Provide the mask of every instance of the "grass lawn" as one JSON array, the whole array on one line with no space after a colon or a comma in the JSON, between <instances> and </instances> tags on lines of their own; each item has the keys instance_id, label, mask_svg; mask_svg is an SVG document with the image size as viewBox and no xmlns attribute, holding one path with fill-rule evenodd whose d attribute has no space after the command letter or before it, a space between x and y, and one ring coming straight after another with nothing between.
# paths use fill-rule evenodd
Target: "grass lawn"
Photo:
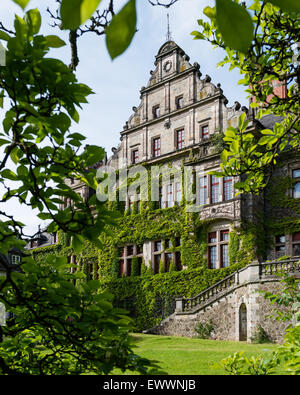
<instances>
[{"instance_id":1,"label":"grass lawn","mask_svg":"<svg viewBox=\"0 0 300 395\"><path fill-rule=\"evenodd\" d=\"M135 348L135 353L143 357L156 361L163 371L167 372L170 375L224 375L226 371L221 367L213 367L213 365L235 352L245 351L245 356L253 356L269 354L279 346L275 344L251 344L244 342L218 341L214 340L205 340L194 338L190 338L136 334L134 334ZM282 374L279 370L276 374ZM124 374L132 374L130 371ZM121 374L120 372L115 374Z\"/></svg>"}]
</instances>

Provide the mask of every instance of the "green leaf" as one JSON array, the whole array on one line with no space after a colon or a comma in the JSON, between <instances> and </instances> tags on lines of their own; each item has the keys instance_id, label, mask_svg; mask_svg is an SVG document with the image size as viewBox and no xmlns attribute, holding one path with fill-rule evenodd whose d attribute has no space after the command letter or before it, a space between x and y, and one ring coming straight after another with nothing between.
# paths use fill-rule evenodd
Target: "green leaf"
<instances>
[{"instance_id":1,"label":"green leaf","mask_svg":"<svg viewBox=\"0 0 300 395\"><path fill-rule=\"evenodd\" d=\"M1 176L7 179L12 180L18 180L18 178L16 174L9 169L5 169L1 172Z\"/></svg>"},{"instance_id":2,"label":"green leaf","mask_svg":"<svg viewBox=\"0 0 300 395\"><path fill-rule=\"evenodd\" d=\"M253 33L254 29L252 20L250 15L244 7L236 3L231 0L216 0L216 20L226 46L241 52L246 53L250 45L253 38Z\"/></svg>"},{"instance_id":3,"label":"green leaf","mask_svg":"<svg viewBox=\"0 0 300 395\"><path fill-rule=\"evenodd\" d=\"M122 8L120 12L114 16L110 24L106 30L106 45L111 58L113 59L122 54L129 46L136 31L137 16L136 15L136 5L135 0L129 0L126 5Z\"/></svg>"},{"instance_id":4,"label":"green leaf","mask_svg":"<svg viewBox=\"0 0 300 395\"><path fill-rule=\"evenodd\" d=\"M18 163L22 155L22 151L17 147L16 147L11 151L10 156L11 158L15 164L19 164Z\"/></svg>"},{"instance_id":5,"label":"green leaf","mask_svg":"<svg viewBox=\"0 0 300 395\"><path fill-rule=\"evenodd\" d=\"M71 246L74 250L75 253L79 254L82 250L84 246L84 238L82 236L78 235L73 235L72 238L72 242Z\"/></svg>"},{"instance_id":6,"label":"green leaf","mask_svg":"<svg viewBox=\"0 0 300 395\"><path fill-rule=\"evenodd\" d=\"M61 14L63 29L75 30L76 29L91 17L96 10L101 0L62 0L60 12Z\"/></svg>"},{"instance_id":7,"label":"green leaf","mask_svg":"<svg viewBox=\"0 0 300 395\"><path fill-rule=\"evenodd\" d=\"M41 25L41 16L39 11L37 8L28 11L25 16L25 20L28 25L31 26L33 35L34 34L36 34L39 32Z\"/></svg>"},{"instance_id":8,"label":"green leaf","mask_svg":"<svg viewBox=\"0 0 300 395\"><path fill-rule=\"evenodd\" d=\"M5 32L1 31L0 32L0 39L3 40L8 41L11 37L10 35Z\"/></svg>"},{"instance_id":9,"label":"green leaf","mask_svg":"<svg viewBox=\"0 0 300 395\"><path fill-rule=\"evenodd\" d=\"M55 48L59 48L64 46L67 44L64 41L57 36L55 35L49 35L45 37L46 43L48 47Z\"/></svg>"},{"instance_id":10,"label":"green leaf","mask_svg":"<svg viewBox=\"0 0 300 395\"><path fill-rule=\"evenodd\" d=\"M299 0L269 0L269 2L276 6L277 6L283 10L283 11L290 12L300 13L300 4Z\"/></svg>"},{"instance_id":11,"label":"green leaf","mask_svg":"<svg viewBox=\"0 0 300 395\"><path fill-rule=\"evenodd\" d=\"M208 6L203 9L203 14L207 16L207 17L211 19L216 17L216 7L212 7Z\"/></svg>"},{"instance_id":12,"label":"green leaf","mask_svg":"<svg viewBox=\"0 0 300 395\"><path fill-rule=\"evenodd\" d=\"M25 9L25 8L29 2L31 0L13 0L13 2L17 4L23 9Z\"/></svg>"}]
</instances>

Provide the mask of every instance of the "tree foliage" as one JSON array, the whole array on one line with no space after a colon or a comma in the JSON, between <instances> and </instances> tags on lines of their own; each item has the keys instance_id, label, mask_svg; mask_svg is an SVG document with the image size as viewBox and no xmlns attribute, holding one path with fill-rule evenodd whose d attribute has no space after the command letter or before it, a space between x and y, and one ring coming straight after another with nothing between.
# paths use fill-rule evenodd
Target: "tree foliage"
<instances>
[{"instance_id":1,"label":"tree foliage","mask_svg":"<svg viewBox=\"0 0 300 395\"><path fill-rule=\"evenodd\" d=\"M299 40L300 31L299 12L299 2L287 2L258 0L252 0L248 7L248 13L252 13L252 21L254 29L250 45L246 51L233 46L224 37L221 26L218 22L218 14L215 8L206 7L204 11L210 22L200 19L198 22L202 30L193 32L194 38L207 40L213 45L224 49L227 55L219 65L229 64L230 69L238 68L243 76L239 83L244 85L251 99L250 109L247 120L244 114L240 120L238 128L231 127L226 130L224 139L226 147L222 154L222 170L221 175L244 175L246 179L236 185L240 190L248 192L259 192L267 183L277 162L280 153L285 150L298 151L300 141L299 126L299 89L300 71L299 64L293 61L295 53L293 47ZM270 114L277 116L274 128L268 129L255 126L250 128L249 120L254 120L253 115L259 120L264 116ZM287 89L284 95L278 93L278 84L286 85Z\"/></svg>"},{"instance_id":2,"label":"tree foliage","mask_svg":"<svg viewBox=\"0 0 300 395\"><path fill-rule=\"evenodd\" d=\"M66 184L64 180L72 178L79 180L92 189L97 189L96 171L92 166L103 158L105 150L96 146L87 146L84 150L80 149L85 136L71 131L72 122L79 122L79 109L93 91L87 86L78 82L72 70L61 61L47 57L50 48L65 45L58 36L44 36L40 34L41 18L39 11L35 9L27 11L23 19L16 15L13 32L1 34L1 38L7 41L6 65L0 67L0 82L3 111L3 130L0 135L0 144L3 154L0 161L0 182L4 193L1 197L2 206L11 199L18 199L21 204L39 210L39 219L51 221L47 232L62 230L71 238L74 252L82 250L82 240L87 239L99 247L99 236L104 226L113 219L113 213L108 211L94 196L86 201ZM12 271L7 256L11 247L24 248L23 225L14 216L4 211L0 211L2 218L0 222L0 263L6 270L6 276L0 279L0 300L14 317L2 329L4 339L0 348L0 373L18 375L39 374L77 374L86 373L107 374L115 367L146 373L150 371L151 363L135 355L131 350L132 345L128 333L132 328L131 321L124 315L124 311L113 308L110 294L99 293L99 285L97 281L84 282L84 273L70 273L72 268L65 258L52 257L39 264L28 257L23 259L20 272ZM73 204L66 208L64 203L69 198Z\"/></svg>"}]
</instances>

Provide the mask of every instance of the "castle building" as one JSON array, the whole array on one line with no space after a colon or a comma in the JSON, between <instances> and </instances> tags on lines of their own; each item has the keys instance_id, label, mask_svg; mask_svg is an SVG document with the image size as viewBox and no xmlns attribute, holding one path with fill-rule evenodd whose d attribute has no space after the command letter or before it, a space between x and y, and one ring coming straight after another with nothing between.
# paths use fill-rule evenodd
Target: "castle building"
<instances>
[{"instance_id":1,"label":"castle building","mask_svg":"<svg viewBox=\"0 0 300 395\"><path fill-rule=\"evenodd\" d=\"M268 198L270 191L259 197L248 194L237 195L234 186L239 177L217 177L210 173L220 169L220 153L222 149L222 134L230 126L237 127L239 117L244 111L249 121L248 131L271 128L278 119L270 114L257 121L253 110L243 107L236 101L232 107L227 107L228 102L219 83L215 86L208 75L202 78L198 62L191 64L189 56L173 41L167 41L160 48L155 58L154 67L147 85L141 88L140 103L138 107L133 107L133 113L129 118L120 134L121 142L118 147L112 149L113 155L103 163L117 170L123 167L143 166L147 168L168 165L183 172L186 168L192 176L196 191L193 196L197 207L195 214L190 216L206 225L207 232L202 243L206 243L206 250L203 255L208 267L212 269L227 267L231 264L230 259L230 233L235 230L239 239L239 246L242 251L242 234L247 227L259 229L264 233L255 240L262 238L269 244L262 255L257 244L253 243L251 252L244 250L244 255L256 259L274 259L283 255L292 256L300 256L300 235L299 214L289 203L289 208L271 204ZM177 231L164 239L146 237L138 243L134 240L130 243L127 236L125 243L118 239L116 247L118 252L120 275L131 275L132 258L137 258L140 266L143 259L146 265L152 265L153 272L158 274L159 264L163 260L166 271L172 260L178 269L186 268L190 265L182 259L181 247L184 242L184 236ZM160 215L165 209L180 208L187 211L187 203L184 199L184 190L189 182L171 174L165 183L160 176L157 203L141 202L141 196L135 191L127 193L124 209L126 216L143 211L151 211ZM277 176L289 178L291 186L282 195L294 200L296 209L300 194L300 161L298 155L290 156L275 172L275 181ZM72 179L66 182L86 200L92 194L89 188ZM265 230L265 217L274 219L274 223ZM293 224L294 231L290 234L288 224ZM287 91L280 86L283 95ZM66 200L66 207L72 203ZM280 229L280 219L284 226ZM29 248L36 247L32 242ZM138 225L134 231L139 233ZM55 236L54 243L58 242ZM277 188L279 195L281 190Z\"/></svg>"},{"instance_id":2,"label":"castle building","mask_svg":"<svg viewBox=\"0 0 300 395\"><path fill-rule=\"evenodd\" d=\"M217 339L244 340L254 333L256 326L265 322L258 306L265 306L261 296L254 297L251 287L256 291L262 282L271 281L269 268L263 264L266 260L291 259L290 267L294 270L300 255L300 152L288 150L281 154L265 191L258 196L244 193L238 195L234 184L240 180L239 176L217 177L213 172L220 170L224 131L229 127L238 127L239 118L244 112L249 122L248 132L272 128L279 118L271 115L256 119L254 110L243 107L236 101L230 108L219 83L215 86L208 75L203 77L198 63L190 63L190 58L174 41L168 40L160 48L155 58L154 67L147 85L140 89L140 104L132 108L133 112L120 133L120 145L112 149L113 155L95 166L104 172L111 168L115 173L118 189L117 198L107 204L120 212L121 218L115 227L111 227L101 236L102 250L89 246L77 257L72 250L70 240L55 235L55 244L48 246L28 244L36 259L42 259L45 253L68 254L69 262L76 263L92 279L100 279L115 296L120 305L128 309L137 319L137 328L146 329L157 323L156 307L159 301L182 296L180 315L195 313L195 303L202 303L201 315L207 307L207 300L224 286L232 291L232 300L229 304L225 299L219 304L216 323ZM193 321L173 319L176 325L166 324L165 334L186 334L200 318L194 315ZM88 199L94 191L71 178L65 182L84 199ZM281 329L275 333L272 324L268 326L278 340ZM163 273L166 277L159 282L159 276L152 276ZM131 283L123 281L129 277L137 280ZM124 179L128 188L123 192ZM73 202L65 201L65 208ZM286 90L281 86L280 90L284 95ZM168 275L171 280L172 286L168 284ZM246 284L241 286L242 277ZM126 176L121 179L122 170ZM219 285L220 278L225 280ZM218 288L211 288L216 283Z\"/></svg>"}]
</instances>

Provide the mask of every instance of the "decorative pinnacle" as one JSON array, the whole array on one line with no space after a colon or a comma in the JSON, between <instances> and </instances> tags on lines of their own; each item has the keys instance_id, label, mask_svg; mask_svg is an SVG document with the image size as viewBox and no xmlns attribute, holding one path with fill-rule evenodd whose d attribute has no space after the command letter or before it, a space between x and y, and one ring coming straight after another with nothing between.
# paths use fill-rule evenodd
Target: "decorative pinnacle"
<instances>
[{"instance_id":1,"label":"decorative pinnacle","mask_svg":"<svg viewBox=\"0 0 300 395\"><path fill-rule=\"evenodd\" d=\"M169 12L167 15L167 31L166 40L168 41L172 41L172 38L170 29L169 16Z\"/></svg>"}]
</instances>

